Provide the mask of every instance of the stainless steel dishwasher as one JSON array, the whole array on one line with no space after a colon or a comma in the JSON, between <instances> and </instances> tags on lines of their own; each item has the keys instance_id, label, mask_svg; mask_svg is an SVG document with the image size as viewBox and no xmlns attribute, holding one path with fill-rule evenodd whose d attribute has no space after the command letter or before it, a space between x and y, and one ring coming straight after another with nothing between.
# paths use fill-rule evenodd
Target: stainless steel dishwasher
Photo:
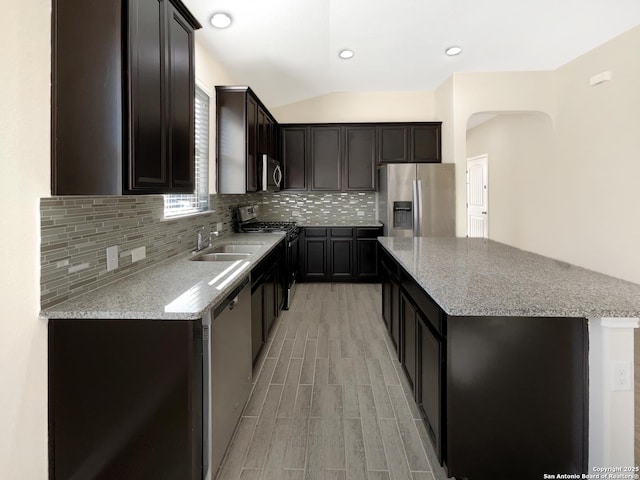
<instances>
[{"instance_id":1,"label":"stainless steel dishwasher","mask_svg":"<svg viewBox=\"0 0 640 480\"><path fill-rule=\"evenodd\" d=\"M211 319L210 340L210 419L211 425L209 442L210 448L210 472L205 472L206 478L215 478L226 450L250 393L252 372L251 349L251 297L249 277L246 277L239 286L234 289L220 305L213 310Z\"/></svg>"}]
</instances>

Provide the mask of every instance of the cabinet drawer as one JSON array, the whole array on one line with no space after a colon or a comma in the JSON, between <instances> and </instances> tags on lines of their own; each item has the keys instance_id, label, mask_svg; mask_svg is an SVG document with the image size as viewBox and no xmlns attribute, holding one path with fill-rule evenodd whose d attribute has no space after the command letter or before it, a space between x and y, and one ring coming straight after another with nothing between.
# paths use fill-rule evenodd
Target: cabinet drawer
<instances>
[{"instance_id":1,"label":"cabinet drawer","mask_svg":"<svg viewBox=\"0 0 640 480\"><path fill-rule=\"evenodd\" d=\"M352 237L353 235L353 228L331 228L331 236L334 237Z\"/></svg>"},{"instance_id":2,"label":"cabinet drawer","mask_svg":"<svg viewBox=\"0 0 640 480\"><path fill-rule=\"evenodd\" d=\"M327 228L307 227L304 229L304 233L305 237L326 237L327 235Z\"/></svg>"},{"instance_id":3,"label":"cabinet drawer","mask_svg":"<svg viewBox=\"0 0 640 480\"><path fill-rule=\"evenodd\" d=\"M360 227L362 228L357 228L356 233L357 238L376 238L382 235L382 229L378 227Z\"/></svg>"}]
</instances>

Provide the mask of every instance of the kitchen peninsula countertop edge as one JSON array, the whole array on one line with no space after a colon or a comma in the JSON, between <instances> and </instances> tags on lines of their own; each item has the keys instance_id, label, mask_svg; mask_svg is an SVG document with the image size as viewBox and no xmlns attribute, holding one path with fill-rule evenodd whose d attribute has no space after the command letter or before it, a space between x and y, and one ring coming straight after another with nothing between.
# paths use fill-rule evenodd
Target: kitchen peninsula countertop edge
<instances>
[{"instance_id":1,"label":"kitchen peninsula countertop edge","mask_svg":"<svg viewBox=\"0 0 640 480\"><path fill-rule=\"evenodd\" d=\"M640 317L640 285L486 239L446 237L378 237L379 243L449 316L543 317L626 318Z\"/></svg>"}]
</instances>

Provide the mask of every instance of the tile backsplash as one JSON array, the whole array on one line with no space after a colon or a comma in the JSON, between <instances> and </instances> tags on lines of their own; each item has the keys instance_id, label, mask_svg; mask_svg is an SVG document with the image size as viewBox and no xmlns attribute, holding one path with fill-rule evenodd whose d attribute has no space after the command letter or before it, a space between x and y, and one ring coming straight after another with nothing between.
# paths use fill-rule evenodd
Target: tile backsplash
<instances>
[{"instance_id":1,"label":"tile backsplash","mask_svg":"<svg viewBox=\"0 0 640 480\"><path fill-rule=\"evenodd\" d=\"M261 194L244 195L210 195L210 212L192 216L167 220L163 219L164 201L162 195L110 196L74 196L42 198L40 202L41 232L41 307L45 308L61 302L67 299L98 288L146 267L155 262L195 248L197 230L203 226L206 231L215 230L218 222L223 224L222 235L233 230L233 208L241 204L261 202ZM110 272L106 271L106 247L118 245L119 268ZM145 246L146 258L132 263L131 250Z\"/></svg>"},{"instance_id":2,"label":"tile backsplash","mask_svg":"<svg viewBox=\"0 0 640 480\"><path fill-rule=\"evenodd\" d=\"M261 219L278 220L293 220L308 223L328 221L337 217L364 220L375 220L375 193L297 193L279 192L238 195L210 195L210 212L168 220L163 219L164 200L162 195L108 196L71 196L42 198L40 202L41 232L41 307L46 308L78 295L94 290L149 266L156 262L195 248L197 230L203 226L206 231L215 230L217 222L223 224L222 235L234 230L234 209L239 205L260 204ZM118 245L118 268L107 273L106 248ZM132 263L132 250L145 247L147 257Z\"/></svg>"},{"instance_id":3,"label":"tile backsplash","mask_svg":"<svg viewBox=\"0 0 640 480\"><path fill-rule=\"evenodd\" d=\"M265 194L263 200L263 219L285 219L310 224L317 222L323 224L329 223L337 218L344 219L351 218L366 221L376 221L376 208L375 193L301 193L280 192Z\"/></svg>"}]
</instances>

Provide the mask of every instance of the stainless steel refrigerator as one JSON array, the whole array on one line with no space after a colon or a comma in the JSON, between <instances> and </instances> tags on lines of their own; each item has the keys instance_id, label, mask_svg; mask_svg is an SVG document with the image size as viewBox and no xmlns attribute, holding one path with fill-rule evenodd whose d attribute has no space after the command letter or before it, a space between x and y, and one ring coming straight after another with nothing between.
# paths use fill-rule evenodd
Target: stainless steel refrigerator
<instances>
[{"instance_id":1,"label":"stainless steel refrigerator","mask_svg":"<svg viewBox=\"0 0 640 480\"><path fill-rule=\"evenodd\" d=\"M418 164L387 164L378 169L378 218L384 225L384 235L395 237L442 236L455 236L455 164Z\"/></svg>"}]
</instances>

